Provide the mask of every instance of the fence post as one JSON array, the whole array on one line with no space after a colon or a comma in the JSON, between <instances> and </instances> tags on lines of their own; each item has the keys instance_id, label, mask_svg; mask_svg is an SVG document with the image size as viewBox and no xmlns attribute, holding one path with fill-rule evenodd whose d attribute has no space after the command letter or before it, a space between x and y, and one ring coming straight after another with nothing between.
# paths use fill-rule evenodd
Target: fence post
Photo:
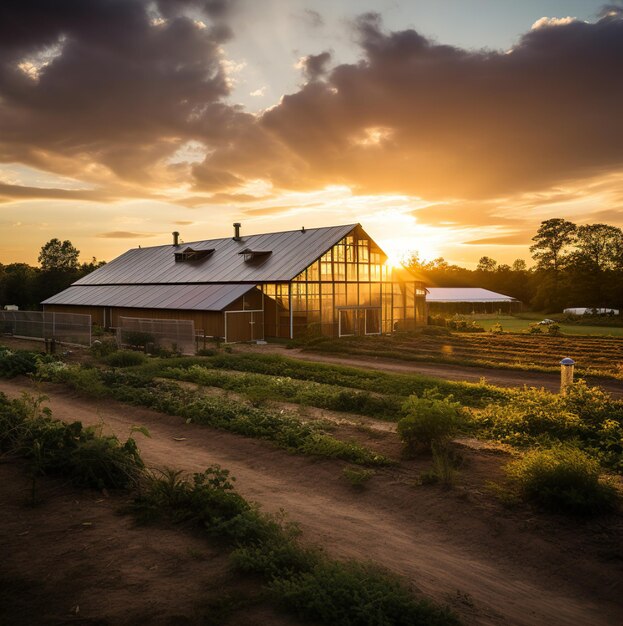
<instances>
[{"instance_id":1,"label":"fence post","mask_svg":"<svg viewBox=\"0 0 623 626\"><path fill-rule=\"evenodd\" d=\"M566 394L569 386L573 384L574 368L575 363L572 359L567 357L562 359L560 363L561 367L561 377L560 394Z\"/></svg>"}]
</instances>

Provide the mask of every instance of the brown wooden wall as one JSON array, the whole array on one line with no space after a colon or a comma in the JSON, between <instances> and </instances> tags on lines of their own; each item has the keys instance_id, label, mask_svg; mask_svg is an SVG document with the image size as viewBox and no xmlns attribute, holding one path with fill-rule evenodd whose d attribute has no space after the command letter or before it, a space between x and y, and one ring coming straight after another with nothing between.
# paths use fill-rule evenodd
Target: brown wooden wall
<instances>
[{"instance_id":1,"label":"brown wooden wall","mask_svg":"<svg viewBox=\"0 0 623 626\"><path fill-rule=\"evenodd\" d=\"M119 323L119 317L129 317L151 319L165 319L188 320L194 321L196 333L203 331L207 336L224 337L224 322L223 313L208 311L192 311L161 309L152 309L109 307L96 307L61 305L45 305L44 310L57 312L87 314L92 315L92 323L102 326L104 325L104 308L106 319L106 327L117 327Z\"/></svg>"}]
</instances>

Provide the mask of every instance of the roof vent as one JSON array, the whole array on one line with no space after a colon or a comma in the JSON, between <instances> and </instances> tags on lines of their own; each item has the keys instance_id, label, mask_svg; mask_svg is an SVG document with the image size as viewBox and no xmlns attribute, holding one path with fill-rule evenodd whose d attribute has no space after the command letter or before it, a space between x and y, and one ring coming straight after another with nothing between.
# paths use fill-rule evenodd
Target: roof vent
<instances>
[{"instance_id":1,"label":"roof vent","mask_svg":"<svg viewBox=\"0 0 623 626\"><path fill-rule=\"evenodd\" d=\"M174 231L172 234L173 238L173 244L174 246L178 246L179 244L179 237L180 233L178 231Z\"/></svg>"},{"instance_id":2,"label":"roof vent","mask_svg":"<svg viewBox=\"0 0 623 626\"><path fill-rule=\"evenodd\" d=\"M302 226L301 230L301 234L302 233L304 234L306 231L304 226Z\"/></svg>"},{"instance_id":3,"label":"roof vent","mask_svg":"<svg viewBox=\"0 0 623 626\"><path fill-rule=\"evenodd\" d=\"M237 254L244 255L245 262L250 262L262 258L266 257L272 254L272 251L268 250L253 250L249 248L244 249Z\"/></svg>"},{"instance_id":4,"label":"roof vent","mask_svg":"<svg viewBox=\"0 0 623 626\"><path fill-rule=\"evenodd\" d=\"M234 235L233 240L236 241L240 241L240 232L241 224L237 222L233 224L234 230Z\"/></svg>"},{"instance_id":5,"label":"roof vent","mask_svg":"<svg viewBox=\"0 0 623 626\"><path fill-rule=\"evenodd\" d=\"M174 253L175 261L179 262L198 261L206 258L213 254L215 250L214 248L210 249L201 249L197 250L190 247L188 247L182 251Z\"/></svg>"}]
</instances>

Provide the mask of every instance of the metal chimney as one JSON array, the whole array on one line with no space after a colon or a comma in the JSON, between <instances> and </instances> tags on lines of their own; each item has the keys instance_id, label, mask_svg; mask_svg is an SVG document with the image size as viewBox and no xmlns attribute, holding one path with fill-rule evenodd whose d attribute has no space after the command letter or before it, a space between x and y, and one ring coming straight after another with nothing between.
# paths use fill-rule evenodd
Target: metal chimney
<instances>
[{"instance_id":1,"label":"metal chimney","mask_svg":"<svg viewBox=\"0 0 623 626\"><path fill-rule=\"evenodd\" d=\"M238 242L241 238L240 237L240 230L241 224L237 222L233 224L234 230L234 234L235 232L233 239Z\"/></svg>"},{"instance_id":2,"label":"metal chimney","mask_svg":"<svg viewBox=\"0 0 623 626\"><path fill-rule=\"evenodd\" d=\"M174 246L178 246L179 244L179 237L180 233L178 231L174 231L172 234L173 238L173 244Z\"/></svg>"}]
</instances>

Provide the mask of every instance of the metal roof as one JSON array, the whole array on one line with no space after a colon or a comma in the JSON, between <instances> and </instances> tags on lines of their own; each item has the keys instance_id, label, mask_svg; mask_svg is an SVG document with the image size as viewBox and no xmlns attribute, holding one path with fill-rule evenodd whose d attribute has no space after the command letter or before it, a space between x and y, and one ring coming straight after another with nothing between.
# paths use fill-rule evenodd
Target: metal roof
<instances>
[{"instance_id":1,"label":"metal roof","mask_svg":"<svg viewBox=\"0 0 623 626\"><path fill-rule=\"evenodd\" d=\"M517 300L507 295L497 293L483 288L445 288L427 287L428 292L427 297L427 302L512 302Z\"/></svg>"},{"instance_id":2,"label":"metal roof","mask_svg":"<svg viewBox=\"0 0 623 626\"><path fill-rule=\"evenodd\" d=\"M94 285L131 285L202 283L253 283L290 281L308 266L354 229L357 224L245 236L237 240L232 237L186 243L177 246L171 245L132 249L74 283L75 286ZM175 261L174 253L185 250L189 246L195 250L214 249L214 253L205 259L194 261ZM253 250L272 251L272 254L249 260L239 253L247 248Z\"/></svg>"},{"instance_id":3,"label":"metal roof","mask_svg":"<svg viewBox=\"0 0 623 626\"><path fill-rule=\"evenodd\" d=\"M255 287L249 284L230 283L226 284L178 285L92 285L72 286L46 300L41 304L123 307L135 308L197 310L210 311L220 311L240 297Z\"/></svg>"}]
</instances>

